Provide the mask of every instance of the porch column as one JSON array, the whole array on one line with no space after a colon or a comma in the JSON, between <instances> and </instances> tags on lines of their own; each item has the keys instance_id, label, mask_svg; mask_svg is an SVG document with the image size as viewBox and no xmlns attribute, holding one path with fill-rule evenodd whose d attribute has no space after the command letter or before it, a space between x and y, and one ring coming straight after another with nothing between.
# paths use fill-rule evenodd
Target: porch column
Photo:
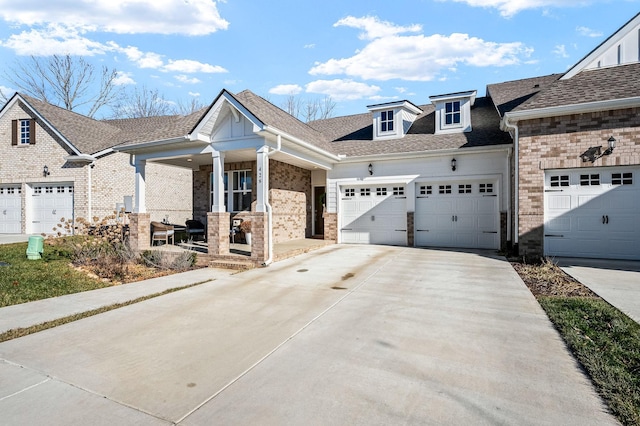
<instances>
[{"instance_id":1,"label":"porch column","mask_svg":"<svg viewBox=\"0 0 640 426\"><path fill-rule=\"evenodd\" d=\"M219 151L213 150L212 153L212 161L213 179L212 186L213 198L211 208L211 212L221 213L226 211L225 207L224 180L224 153Z\"/></svg>"},{"instance_id":2,"label":"porch column","mask_svg":"<svg viewBox=\"0 0 640 426\"><path fill-rule=\"evenodd\" d=\"M269 181L269 162L268 153L269 147L265 145L257 150L256 191L256 205L255 212L267 212L266 204L268 203Z\"/></svg>"},{"instance_id":3,"label":"porch column","mask_svg":"<svg viewBox=\"0 0 640 426\"><path fill-rule=\"evenodd\" d=\"M135 160L135 204L134 213L146 213L146 178L145 176L146 160Z\"/></svg>"}]
</instances>

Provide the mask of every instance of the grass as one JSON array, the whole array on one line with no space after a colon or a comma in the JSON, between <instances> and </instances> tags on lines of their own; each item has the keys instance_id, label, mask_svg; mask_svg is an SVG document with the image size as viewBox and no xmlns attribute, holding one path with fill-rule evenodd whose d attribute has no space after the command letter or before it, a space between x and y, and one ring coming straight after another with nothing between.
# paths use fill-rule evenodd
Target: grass
<instances>
[{"instance_id":1,"label":"grass","mask_svg":"<svg viewBox=\"0 0 640 426\"><path fill-rule=\"evenodd\" d=\"M44 257L39 260L27 260L26 255L27 242L12 244L0 245L0 261L9 264L9 266L0 266L0 307L18 304L48 298L111 286L113 284L90 277L87 274L77 271L70 266L70 260L67 253L45 245Z\"/></svg>"},{"instance_id":2,"label":"grass","mask_svg":"<svg viewBox=\"0 0 640 426\"><path fill-rule=\"evenodd\" d=\"M562 336L571 351L590 376L598 391L620 422L625 425L640 425L640 325L601 299L594 298L541 296L537 299Z\"/></svg>"},{"instance_id":3,"label":"grass","mask_svg":"<svg viewBox=\"0 0 640 426\"><path fill-rule=\"evenodd\" d=\"M536 298L564 340L569 349L591 379L597 391L609 407L611 411L623 425L640 426L640 325L612 306L575 280L567 275L552 262L547 260L537 264L513 263L514 267Z\"/></svg>"}]
</instances>

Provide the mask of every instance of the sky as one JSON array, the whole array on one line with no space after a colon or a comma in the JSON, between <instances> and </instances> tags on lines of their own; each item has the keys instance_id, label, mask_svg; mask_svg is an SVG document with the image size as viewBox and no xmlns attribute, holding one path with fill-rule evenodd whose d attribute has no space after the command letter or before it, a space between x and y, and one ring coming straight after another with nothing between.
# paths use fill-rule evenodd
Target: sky
<instances>
[{"instance_id":1,"label":"sky","mask_svg":"<svg viewBox=\"0 0 640 426\"><path fill-rule=\"evenodd\" d=\"M429 96L472 90L484 97L487 84L565 72L640 11L640 0L348 0L303 1L299 0L49 0L0 0L0 89L8 96L15 90L4 76L18 63L32 56L78 55L97 67L105 66L118 71L116 82L123 90L156 89L168 102L187 104L193 99L209 105L223 88L235 93L248 89L281 107L290 95L307 103L330 96L335 105L332 116L365 113L368 105L405 100L418 105L429 103ZM98 118L108 118L111 111L102 108Z\"/></svg>"}]
</instances>

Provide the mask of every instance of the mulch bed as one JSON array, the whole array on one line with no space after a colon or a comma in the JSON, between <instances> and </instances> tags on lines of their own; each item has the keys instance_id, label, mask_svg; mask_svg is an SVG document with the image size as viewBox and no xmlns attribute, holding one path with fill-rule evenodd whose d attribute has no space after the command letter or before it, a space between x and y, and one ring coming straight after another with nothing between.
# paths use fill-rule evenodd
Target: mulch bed
<instances>
[{"instance_id":1,"label":"mulch bed","mask_svg":"<svg viewBox=\"0 0 640 426\"><path fill-rule=\"evenodd\" d=\"M560 268L551 261L545 260L536 264L528 264L517 262L511 262L513 267L530 290L535 297L542 296L578 297L591 298L599 298L599 296L588 288L567 274Z\"/></svg>"}]
</instances>

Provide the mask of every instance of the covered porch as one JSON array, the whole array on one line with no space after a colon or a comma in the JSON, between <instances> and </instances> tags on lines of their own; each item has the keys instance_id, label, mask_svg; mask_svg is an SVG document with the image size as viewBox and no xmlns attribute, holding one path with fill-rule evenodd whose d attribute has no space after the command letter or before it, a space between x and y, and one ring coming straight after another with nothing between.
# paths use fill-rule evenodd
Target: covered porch
<instances>
[{"instance_id":1,"label":"covered porch","mask_svg":"<svg viewBox=\"0 0 640 426\"><path fill-rule=\"evenodd\" d=\"M334 226L328 229L323 220L326 185L326 173L339 158L261 120L230 94L224 90L208 111L185 137L120 146L118 150L129 153L135 169L134 211L130 216L130 241L133 248L139 250L148 249L153 241L151 219L146 210L146 165L154 162L192 169L193 216L187 219L200 221L204 226L204 242L191 245L213 261L224 261L237 258L258 265L266 265L291 253L301 253L305 250L335 242L337 237ZM247 232L237 233L241 223L249 226L251 240L243 244L237 244L236 238L244 239ZM281 119L291 120L289 115Z\"/></svg>"}]
</instances>

